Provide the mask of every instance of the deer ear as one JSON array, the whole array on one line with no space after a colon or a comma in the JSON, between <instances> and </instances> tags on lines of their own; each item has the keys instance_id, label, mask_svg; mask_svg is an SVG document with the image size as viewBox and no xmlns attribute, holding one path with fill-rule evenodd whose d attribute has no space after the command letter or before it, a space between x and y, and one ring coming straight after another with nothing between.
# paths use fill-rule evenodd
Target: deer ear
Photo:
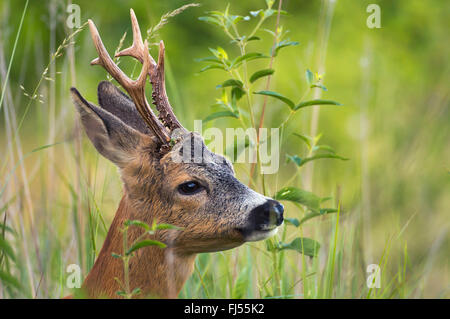
<instances>
[{"instance_id":1,"label":"deer ear","mask_svg":"<svg viewBox=\"0 0 450 319\"><path fill-rule=\"evenodd\" d=\"M144 134L150 134L150 130L143 120L131 99L113 84L108 81L102 81L98 86L98 100L99 104L102 108L115 115L125 123L135 129Z\"/></svg>"},{"instance_id":2,"label":"deer ear","mask_svg":"<svg viewBox=\"0 0 450 319\"><path fill-rule=\"evenodd\" d=\"M72 99L80 115L84 129L91 141L99 153L120 167L121 167L132 159L135 152L143 136L137 131L112 114L86 101L75 88L71 88Z\"/></svg>"}]
</instances>

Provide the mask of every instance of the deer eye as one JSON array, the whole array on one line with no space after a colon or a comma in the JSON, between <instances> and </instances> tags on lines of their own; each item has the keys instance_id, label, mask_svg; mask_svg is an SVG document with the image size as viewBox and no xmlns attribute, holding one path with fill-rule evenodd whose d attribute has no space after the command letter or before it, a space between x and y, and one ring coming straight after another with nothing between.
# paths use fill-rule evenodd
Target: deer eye
<instances>
[{"instance_id":1,"label":"deer eye","mask_svg":"<svg viewBox=\"0 0 450 319\"><path fill-rule=\"evenodd\" d=\"M178 189L181 194L186 195L191 195L197 193L203 189L204 187L197 182L195 181L189 181L178 186Z\"/></svg>"}]
</instances>

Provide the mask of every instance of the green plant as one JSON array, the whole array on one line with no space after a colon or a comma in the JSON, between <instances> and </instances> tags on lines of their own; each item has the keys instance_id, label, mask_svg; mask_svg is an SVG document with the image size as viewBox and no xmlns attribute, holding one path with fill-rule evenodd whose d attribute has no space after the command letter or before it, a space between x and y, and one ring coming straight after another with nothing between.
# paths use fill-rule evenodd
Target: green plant
<instances>
[{"instance_id":1,"label":"green plant","mask_svg":"<svg viewBox=\"0 0 450 319\"><path fill-rule=\"evenodd\" d=\"M136 287L132 291L130 287L129 268L130 260L134 255L135 252L140 249L151 246L156 246L160 248L166 248L167 245L157 240L147 238L150 235L154 235L156 231L160 230L173 229L181 230L181 228L168 224L157 224L155 221L151 226L144 222L137 220L127 220L124 224L124 226L121 230L123 237L123 250L122 254L112 253L112 257L121 259L123 263L124 275L122 281L117 277L114 278L118 283L122 290L116 292L117 294L127 299L130 299L141 293L141 287ZM130 244L128 241L128 231L131 226L135 226L143 229L144 231L141 235Z\"/></svg>"},{"instance_id":2,"label":"green plant","mask_svg":"<svg viewBox=\"0 0 450 319\"><path fill-rule=\"evenodd\" d=\"M327 90L323 83L323 76L306 69L305 74L305 91L301 97L293 99L270 89L271 79L277 72L274 63L284 48L298 46L299 42L290 40L286 35L290 32L280 25L280 16L288 13L282 10L282 0L278 2L278 9L273 8L275 1L266 0L266 7L255 11L250 11L248 15L238 15L230 13L230 5L223 11L211 11L199 19L220 28L238 50L239 54L233 57L227 48L217 47L208 49L213 55L196 60L207 64L199 71L219 70L226 74L226 79L215 87L223 92L214 105L219 110L205 117L203 123L226 117L235 118L244 129L253 128L257 130L256 140L236 141L230 147L238 148L239 143L244 145L241 150L253 144L256 149L257 163L251 165L249 173L250 184L261 188L265 195L273 195L274 199L293 202L303 214L301 218L287 218L280 240L273 238L266 241L266 249L272 255L273 269L273 294L277 295L281 294L280 276L283 270L283 250L293 250L310 257L315 257L320 247L318 242L309 238L297 237L286 244L286 226L291 225L299 228L310 219L339 211L335 208L321 207L330 197L322 198L295 185L295 180L304 165L310 162L323 158L346 160L348 159L337 155L334 149L328 145L318 144L321 135L310 136L296 132L292 134L307 146L307 153L303 156L284 154L279 156L296 165L296 173L274 194L267 194L264 175L261 174L260 185L257 184L259 168L261 167L260 150L261 143L268 143L271 137L264 141L260 139L260 130L263 126L265 110L268 102L266 98L272 98L281 102L289 108L289 114L278 127L281 131L281 145L287 136L283 136L284 129L294 115L309 106L326 105L341 106L337 101L322 99L306 99L312 90ZM273 42L266 53L254 51L251 44L262 41L259 32L267 32L272 36ZM262 28L271 17L276 17L274 30ZM261 69L251 63L261 60L267 61L267 65ZM254 27L247 32L241 32L247 28L247 24L254 20ZM255 117L257 105L261 105L259 120ZM255 90L265 79L264 90ZM256 100L262 96L263 101Z\"/></svg>"}]
</instances>

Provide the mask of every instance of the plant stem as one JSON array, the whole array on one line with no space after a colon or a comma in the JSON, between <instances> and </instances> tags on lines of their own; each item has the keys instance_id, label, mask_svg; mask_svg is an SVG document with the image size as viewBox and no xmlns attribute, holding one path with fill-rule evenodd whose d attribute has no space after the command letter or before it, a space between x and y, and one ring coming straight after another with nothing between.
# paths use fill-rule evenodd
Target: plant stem
<instances>
[{"instance_id":1,"label":"plant stem","mask_svg":"<svg viewBox=\"0 0 450 319\"><path fill-rule=\"evenodd\" d=\"M328 284L327 296L325 297L330 298L332 297L332 288L334 280L335 259L336 255L336 249L338 237L339 224L340 204L338 206L338 210L336 216L336 223L335 230L333 247L331 265L330 270L331 272Z\"/></svg>"},{"instance_id":2,"label":"plant stem","mask_svg":"<svg viewBox=\"0 0 450 319\"><path fill-rule=\"evenodd\" d=\"M275 34L273 42L271 56L269 64L269 69L271 69L273 65L274 55L275 50L274 49L276 44L278 40L279 32L278 33L279 27L280 15L282 4L282 0L279 1L277 17L275 28ZM267 96L264 96L263 104L257 132L256 150L258 159L257 162L260 167L259 155L260 141L260 129L262 128L264 120L265 111L267 103ZM252 184L256 166L256 163L253 163L250 170L250 180L249 185ZM270 86L271 78L271 74L267 78L265 90L269 90ZM264 174L262 174L262 182L263 190L265 190L265 185Z\"/></svg>"},{"instance_id":3,"label":"plant stem","mask_svg":"<svg viewBox=\"0 0 450 319\"><path fill-rule=\"evenodd\" d=\"M277 251L274 249L272 252L273 275L274 281L274 295L280 295L280 276L278 266L277 255ZM274 246L276 245L275 241L276 240L272 238L268 240L271 240Z\"/></svg>"},{"instance_id":4,"label":"plant stem","mask_svg":"<svg viewBox=\"0 0 450 319\"><path fill-rule=\"evenodd\" d=\"M125 226L123 234L123 258L122 256L124 267L124 285L126 297L128 299L132 298L131 297L129 279L129 256L127 255L128 245L128 241L127 237L128 233L128 226Z\"/></svg>"},{"instance_id":5,"label":"plant stem","mask_svg":"<svg viewBox=\"0 0 450 319\"><path fill-rule=\"evenodd\" d=\"M333 14L334 8L334 1L328 0L323 0L323 9L322 14L319 21L319 51L317 61L317 72L322 75L325 71L325 61L326 57L327 45L331 27L331 22ZM311 125L310 136L314 137L317 135L319 114L320 108L314 108L312 111ZM314 161L308 168L305 173L305 189L312 189L312 184L314 165ZM320 99L322 91L320 88L316 88L314 95L314 99Z\"/></svg>"},{"instance_id":6,"label":"plant stem","mask_svg":"<svg viewBox=\"0 0 450 319\"><path fill-rule=\"evenodd\" d=\"M13 61L14 60L15 52L22 27L24 19L27 9L29 1L30 0L27 0L24 7L19 25L19 28L17 32L13 48L11 55L11 58L8 67L1 95L0 100L0 111L2 107L5 94L7 85L8 84L9 76Z\"/></svg>"}]
</instances>

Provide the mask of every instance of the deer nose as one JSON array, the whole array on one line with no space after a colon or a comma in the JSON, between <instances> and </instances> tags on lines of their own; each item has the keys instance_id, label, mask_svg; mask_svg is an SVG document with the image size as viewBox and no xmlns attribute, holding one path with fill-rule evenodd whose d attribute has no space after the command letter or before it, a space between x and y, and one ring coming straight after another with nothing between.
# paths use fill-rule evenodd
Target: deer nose
<instances>
[{"instance_id":1,"label":"deer nose","mask_svg":"<svg viewBox=\"0 0 450 319\"><path fill-rule=\"evenodd\" d=\"M261 205L253 209L251 213L251 218L254 223L254 227L258 230L265 230L273 228L274 226L278 226L282 224L283 218L284 206L277 201L273 200L269 200Z\"/></svg>"},{"instance_id":2,"label":"deer nose","mask_svg":"<svg viewBox=\"0 0 450 319\"><path fill-rule=\"evenodd\" d=\"M276 201L273 201L273 202L270 209L272 215L273 214L276 218L276 225L278 226L282 224L283 220L284 206L280 203Z\"/></svg>"}]
</instances>

